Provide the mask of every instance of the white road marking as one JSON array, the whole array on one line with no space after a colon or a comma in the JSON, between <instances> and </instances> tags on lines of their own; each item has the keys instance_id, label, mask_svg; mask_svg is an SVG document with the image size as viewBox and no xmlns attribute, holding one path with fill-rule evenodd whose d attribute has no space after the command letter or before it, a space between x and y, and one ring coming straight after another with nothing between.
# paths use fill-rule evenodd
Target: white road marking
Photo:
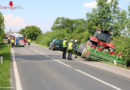
<instances>
[{"instance_id":1,"label":"white road marking","mask_svg":"<svg viewBox=\"0 0 130 90\"><path fill-rule=\"evenodd\" d=\"M54 60L61 64L70 68L72 68L72 67L58 60Z\"/></svg>"},{"instance_id":2,"label":"white road marking","mask_svg":"<svg viewBox=\"0 0 130 90\"><path fill-rule=\"evenodd\" d=\"M14 53L14 50L11 48L12 55L13 65L15 78L16 90L22 90L22 88L19 75L17 66Z\"/></svg>"},{"instance_id":3,"label":"white road marking","mask_svg":"<svg viewBox=\"0 0 130 90\"><path fill-rule=\"evenodd\" d=\"M104 81L89 74L82 71L78 69L75 69L75 71L77 71L87 76L100 82L104 84L113 88L117 90L123 90L115 86Z\"/></svg>"},{"instance_id":4,"label":"white road marking","mask_svg":"<svg viewBox=\"0 0 130 90\"><path fill-rule=\"evenodd\" d=\"M53 60L67 67L72 68L72 67L56 59ZM45 55L45 54L41 52L36 50L37 49L30 48L33 50L43 55ZM50 58L47 54L46 57ZM51 59L53 59L52 57Z\"/></svg>"},{"instance_id":5,"label":"white road marking","mask_svg":"<svg viewBox=\"0 0 130 90\"><path fill-rule=\"evenodd\" d=\"M54 59L55 61L67 67L72 68L76 71L81 73L91 78L100 82L104 84L117 90L122 90L122 89L115 86L104 81L96 77L94 77L94 76L84 72L78 69L75 69L69 65L66 64L58 60ZM40 54L45 55L45 54L39 51L38 51ZM32 49L32 50L37 51L36 49ZM45 56L50 57L48 55ZM53 59L52 57L51 59ZM84 63L83 61L82 63ZM80 62L81 62L81 61L80 60Z\"/></svg>"}]
</instances>

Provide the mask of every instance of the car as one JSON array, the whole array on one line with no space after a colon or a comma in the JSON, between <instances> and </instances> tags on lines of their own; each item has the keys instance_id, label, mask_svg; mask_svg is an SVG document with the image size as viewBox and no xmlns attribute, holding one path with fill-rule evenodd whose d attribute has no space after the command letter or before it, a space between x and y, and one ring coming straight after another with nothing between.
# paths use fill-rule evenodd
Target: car
<instances>
[{"instance_id":1,"label":"car","mask_svg":"<svg viewBox=\"0 0 130 90\"><path fill-rule=\"evenodd\" d=\"M49 47L49 49L52 50L63 50L63 48L62 44L63 40L58 39L54 39L50 42Z\"/></svg>"}]
</instances>

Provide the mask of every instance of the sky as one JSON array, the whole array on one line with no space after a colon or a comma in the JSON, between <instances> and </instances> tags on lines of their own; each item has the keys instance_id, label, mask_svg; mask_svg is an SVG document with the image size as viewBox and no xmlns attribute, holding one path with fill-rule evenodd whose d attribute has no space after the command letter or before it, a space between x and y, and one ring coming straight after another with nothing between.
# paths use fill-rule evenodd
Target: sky
<instances>
[{"instance_id":1,"label":"sky","mask_svg":"<svg viewBox=\"0 0 130 90\"><path fill-rule=\"evenodd\" d=\"M59 17L64 17L68 18L75 19L85 18L87 12L91 12L92 8L96 8L96 0L0 0L0 11L4 16L5 22L4 20L5 26L5 31L7 32L11 30L13 32L17 32L22 28L23 28L28 25L35 25L41 28L42 32L44 33L48 31L51 31L51 27L58 16ZM130 2L130 0L119 0L119 7L124 10L127 10ZM16 9L12 10L8 8L4 9L1 7L7 6L5 7L10 7L9 2L12 1L13 3L13 7L17 7ZM110 2L110 0L107 1Z\"/></svg>"}]
</instances>

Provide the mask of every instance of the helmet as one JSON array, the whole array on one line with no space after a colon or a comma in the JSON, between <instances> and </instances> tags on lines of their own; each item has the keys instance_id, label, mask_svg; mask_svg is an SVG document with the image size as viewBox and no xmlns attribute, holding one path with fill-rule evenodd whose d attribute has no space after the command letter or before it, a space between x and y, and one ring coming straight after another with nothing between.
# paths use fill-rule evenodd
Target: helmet
<instances>
[{"instance_id":1,"label":"helmet","mask_svg":"<svg viewBox=\"0 0 130 90\"><path fill-rule=\"evenodd\" d=\"M67 40L67 37L66 37L63 39Z\"/></svg>"},{"instance_id":2,"label":"helmet","mask_svg":"<svg viewBox=\"0 0 130 90\"><path fill-rule=\"evenodd\" d=\"M77 40L74 41L77 42Z\"/></svg>"}]
</instances>

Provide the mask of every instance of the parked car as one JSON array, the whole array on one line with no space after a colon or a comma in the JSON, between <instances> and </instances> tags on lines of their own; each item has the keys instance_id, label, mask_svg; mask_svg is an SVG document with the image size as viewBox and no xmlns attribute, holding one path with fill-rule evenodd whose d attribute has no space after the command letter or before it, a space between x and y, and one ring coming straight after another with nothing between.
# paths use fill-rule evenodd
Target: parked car
<instances>
[{"instance_id":1,"label":"parked car","mask_svg":"<svg viewBox=\"0 0 130 90\"><path fill-rule=\"evenodd\" d=\"M63 40L58 39L54 39L50 42L49 47L49 49L54 50L63 50L62 44Z\"/></svg>"}]
</instances>

